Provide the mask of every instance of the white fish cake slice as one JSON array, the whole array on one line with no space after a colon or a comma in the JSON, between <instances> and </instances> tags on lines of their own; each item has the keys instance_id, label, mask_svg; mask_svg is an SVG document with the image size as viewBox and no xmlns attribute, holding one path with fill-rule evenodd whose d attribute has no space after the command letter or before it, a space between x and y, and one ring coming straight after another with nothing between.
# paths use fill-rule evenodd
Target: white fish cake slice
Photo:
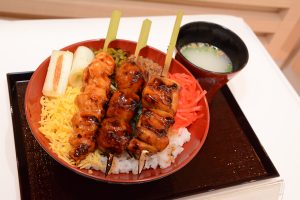
<instances>
[{"instance_id":1,"label":"white fish cake slice","mask_svg":"<svg viewBox=\"0 0 300 200\"><path fill-rule=\"evenodd\" d=\"M47 73L42 92L46 96L52 97L56 97L64 95L67 87L68 81L73 59L73 53L68 51L62 51L54 50L51 55L50 62L49 64Z\"/></svg>"}]
</instances>

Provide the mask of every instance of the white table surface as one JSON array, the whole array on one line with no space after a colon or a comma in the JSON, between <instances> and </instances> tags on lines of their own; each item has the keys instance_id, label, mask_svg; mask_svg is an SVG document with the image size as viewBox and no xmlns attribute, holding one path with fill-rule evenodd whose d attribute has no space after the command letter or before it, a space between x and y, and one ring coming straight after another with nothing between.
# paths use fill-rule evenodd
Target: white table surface
<instances>
[{"instance_id":1,"label":"white table surface","mask_svg":"<svg viewBox=\"0 0 300 200\"><path fill-rule=\"evenodd\" d=\"M236 191L246 191L254 187L261 191L262 199L266 199L267 195L271 200L282 193L281 189L278 194L264 185L270 186L283 180L285 185L283 200L300 199L298 180L300 180L300 99L258 39L245 22L240 18L228 16L206 15L195 15L183 17L183 24L192 21L209 21L221 24L236 32L244 41L248 48L250 56L247 66L229 83L229 87L258 137L280 174L280 178L251 183L240 186L196 196L188 197L188 199L201 197L209 199L217 199L216 194L222 195L220 199L256 199L252 195L238 196L242 193ZM1 199L20 199L18 177L9 99L7 86L6 73L11 72L18 72L35 70L40 63L49 55L53 49L58 49L75 42L89 39L102 38L106 36L109 19L82 19L38 20L16 21L0 20L0 79L1 83L0 92L1 97L0 122L1 131L0 136L0 189ZM153 22L148 44L166 52L175 17L149 17ZM119 26L118 38L137 40L142 21L145 17L122 18Z\"/></svg>"}]
</instances>

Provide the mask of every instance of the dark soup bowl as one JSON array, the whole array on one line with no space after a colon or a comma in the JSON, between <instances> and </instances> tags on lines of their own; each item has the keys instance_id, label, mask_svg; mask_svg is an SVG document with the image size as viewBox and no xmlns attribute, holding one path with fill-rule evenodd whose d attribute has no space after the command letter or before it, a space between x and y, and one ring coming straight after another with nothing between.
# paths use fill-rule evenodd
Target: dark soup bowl
<instances>
[{"instance_id":1,"label":"dark soup bowl","mask_svg":"<svg viewBox=\"0 0 300 200\"><path fill-rule=\"evenodd\" d=\"M176 46L176 50L177 50L175 58L184 65L187 69L191 71L192 73L200 83L204 90L208 91L206 95L209 103L217 91L231 79L234 75L245 67L248 61L248 57L249 57L247 48L245 44L240 37L230 30L224 27L217 24L206 22L199 21L186 24L180 28ZM181 52L182 47L192 43L203 43L214 46L221 50L228 56L231 61L232 65L232 70L229 72L217 72L208 70L194 64L184 56Z\"/></svg>"},{"instance_id":2,"label":"dark soup bowl","mask_svg":"<svg viewBox=\"0 0 300 200\"><path fill-rule=\"evenodd\" d=\"M188 127L188 129L191 133L190 141L184 144L183 148L184 148L183 152L177 157L172 165L164 169L159 168L143 170L139 176L131 173L111 174L106 176L100 171L94 170L82 169L70 164L62 159L52 150L48 139L39 131L41 116L41 107L40 100L42 96L42 90L46 75L50 59L50 56L41 63L32 76L27 87L25 98L25 105L26 117L32 133L43 149L58 162L69 169L79 174L89 178L106 182L127 184L140 183L155 180L164 177L173 173L180 169L190 162L200 149L204 143L208 132L210 116L209 113L207 100L204 98L199 101L199 105L203 108L201 111L201 117ZM154 48L148 46L141 50L140 55L150 59L162 66L164 62L166 54ZM102 48L104 43L104 39L99 40L92 40L79 42L63 48L62 50L67 50L73 52L80 46L85 46L95 50ZM136 46L136 42L124 40L115 40L109 46L113 48L120 48L133 54ZM170 73L184 73L190 75L192 74L181 64L173 58L170 69ZM197 87L201 92L203 91L200 85L198 83Z\"/></svg>"}]
</instances>

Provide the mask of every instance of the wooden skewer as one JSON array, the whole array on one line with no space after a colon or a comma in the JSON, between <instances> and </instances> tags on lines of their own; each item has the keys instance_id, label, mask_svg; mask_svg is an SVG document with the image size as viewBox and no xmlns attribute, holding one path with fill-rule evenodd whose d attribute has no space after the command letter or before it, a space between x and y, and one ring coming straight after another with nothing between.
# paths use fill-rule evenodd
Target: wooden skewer
<instances>
[{"instance_id":1,"label":"wooden skewer","mask_svg":"<svg viewBox=\"0 0 300 200\"><path fill-rule=\"evenodd\" d=\"M142 26L139 38L135 51L135 61L137 62L138 57L140 50L146 46L152 22L148 19L146 19L145 21L144 19ZM147 156L148 156L149 152L150 151L144 150L141 153L138 163L138 173L139 175L142 171L145 165Z\"/></svg>"},{"instance_id":2,"label":"wooden skewer","mask_svg":"<svg viewBox=\"0 0 300 200\"><path fill-rule=\"evenodd\" d=\"M113 162L114 156L112 153L107 153L106 157L107 155L107 162L105 172L105 177L108 175L111 168Z\"/></svg>"},{"instance_id":3,"label":"wooden skewer","mask_svg":"<svg viewBox=\"0 0 300 200\"><path fill-rule=\"evenodd\" d=\"M103 51L107 52L108 47L111 41L115 40L116 38L117 33L119 25L120 19L122 13L120 11L116 10L115 9L112 13L108 30L106 38L104 43L103 50ZM112 153L107 153L107 160L105 172L105 176L107 176L108 175L111 168L113 162L114 156Z\"/></svg>"},{"instance_id":4,"label":"wooden skewer","mask_svg":"<svg viewBox=\"0 0 300 200\"><path fill-rule=\"evenodd\" d=\"M182 19L183 14L182 12L178 12L174 26L171 38L170 40L170 44L169 44L167 53L163 70L161 76L166 77L167 77L168 74L171 61L173 52L175 47L179 31ZM149 151L145 150L142 150L139 160L138 165L138 173L139 175L142 171L145 165L147 157L149 156Z\"/></svg>"},{"instance_id":5,"label":"wooden skewer","mask_svg":"<svg viewBox=\"0 0 300 200\"><path fill-rule=\"evenodd\" d=\"M152 23L149 19L145 19L143 22L137 45L135 51L135 58L136 60L138 56L141 49L145 47L147 44L147 42L151 26L151 22ZM107 153L107 163L105 172L105 176L107 176L108 175L111 168L114 156L112 153ZM141 166L142 166L141 170L142 170L145 164L145 160L144 162ZM109 38L113 38L110 34ZM116 30L114 27L113 32ZM105 51L104 47L103 50ZM115 31L114 35L116 33ZM138 166L140 167L140 165ZM108 34L109 36L109 33ZM107 41L107 38L106 39Z\"/></svg>"},{"instance_id":6,"label":"wooden skewer","mask_svg":"<svg viewBox=\"0 0 300 200\"><path fill-rule=\"evenodd\" d=\"M149 151L147 150L142 150L139 160L138 165L138 173L139 175L142 171L145 165L147 157L149 156Z\"/></svg>"},{"instance_id":7,"label":"wooden skewer","mask_svg":"<svg viewBox=\"0 0 300 200\"><path fill-rule=\"evenodd\" d=\"M106 52L109 44L110 44L110 42L116 39L116 37L118 29L120 18L122 13L120 11L116 10L115 9L112 13L108 30L107 34L103 48L104 49L102 50Z\"/></svg>"},{"instance_id":8,"label":"wooden skewer","mask_svg":"<svg viewBox=\"0 0 300 200\"><path fill-rule=\"evenodd\" d=\"M151 22L152 23L149 19L145 19L143 22L141 30L138 41L137 46L136 44L135 55L134 53L136 60L138 56L141 49L145 47L147 44L149 34L151 26Z\"/></svg>"},{"instance_id":9,"label":"wooden skewer","mask_svg":"<svg viewBox=\"0 0 300 200\"><path fill-rule=\"evenodd\" d=\"M180 27L182 19L183 13L181 11L177 13L177 15L173 30L172 34L168 48L166 57L163 69L161 76L166 77L167 77L169 70L172 58L172 57L175 47L177 40Z\"/></svg>"}]
</instances>

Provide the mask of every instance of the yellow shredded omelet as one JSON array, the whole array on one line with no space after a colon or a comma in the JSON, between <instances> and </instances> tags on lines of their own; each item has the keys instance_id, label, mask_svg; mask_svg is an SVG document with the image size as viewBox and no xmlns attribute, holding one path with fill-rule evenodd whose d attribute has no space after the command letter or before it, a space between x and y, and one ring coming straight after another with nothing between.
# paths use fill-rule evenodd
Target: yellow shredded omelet
<instances>
[{"instance_id":1,"label":"yellow shredded omelet","mask_svg":"<svg viewBox=\"0 0 300 200\"><path fill-rule=\"evenodd\" d=\"M40 126L39 130L43 133L48 140L49 140L51 149L63 160L70 164L75 165L75 163L69 155L69 151L71 150L71 146L69 142L69 139L73 133L73 129L71 124L71 120L73 116L78 110L77 106L75 105L74 101L77 95L80 94L80 88L72 87L68 87L64 95L56 98L52 98L44 96L42 96L40 101L42 108ZM100 158L100 153L97 149L94 153L90 153L87 157L78 164L78 167L87 169L93 167L93 168L104 169L103 164L99 162Z\"/></svg>"}]
</instances>

